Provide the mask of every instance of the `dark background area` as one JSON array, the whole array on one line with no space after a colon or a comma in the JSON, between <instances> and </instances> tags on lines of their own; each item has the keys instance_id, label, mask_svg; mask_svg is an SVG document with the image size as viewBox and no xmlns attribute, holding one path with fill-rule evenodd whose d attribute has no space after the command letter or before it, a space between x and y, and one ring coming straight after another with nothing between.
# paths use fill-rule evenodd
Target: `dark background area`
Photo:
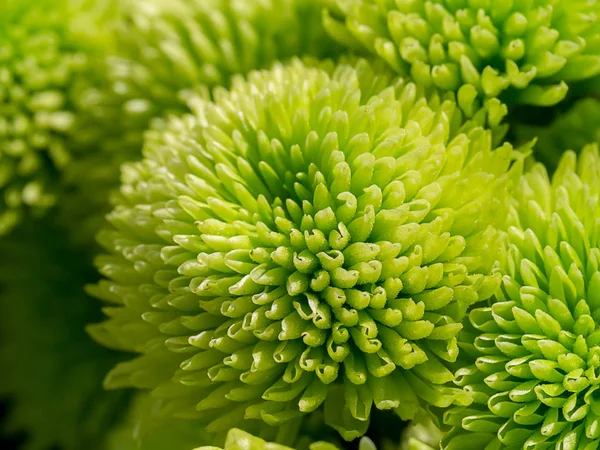
<instances>
[{"instance_id":1,"label":"dark background area","mask_svg":"<svg viewBox=\"0 0 600 450\"><path fill-rule=\"evenodd\" d=\"M401 432L406 427L406 422L402 421L397 415L389 411L379 411L374 408L372 411L370 424L367 435L379 448L382 448L382 443L386 441L398 442ZM24 435L6 436L5 430L7 414L10 407L10 403L4 399L0 399L0 449L7 450L18 450L23 442ZM358 450L360 439L353 440L355 441L343 443L343 450ZM61 450L59 449L47 449L50 450Z\"/></svg>"},{"instance_id":2,"label":"dark background area","mask_svg":"<svg viewBox=\"0 0 600 450\"><path fill-rule=\"evenodd\" d=\"M7 436L5 431L7 415L9 410L10 406L9 402L4 399L0 399L0 447L4 450L17 450L19 446L23 441L23 435L11 436Z\"/></svg>"}]
</instances>

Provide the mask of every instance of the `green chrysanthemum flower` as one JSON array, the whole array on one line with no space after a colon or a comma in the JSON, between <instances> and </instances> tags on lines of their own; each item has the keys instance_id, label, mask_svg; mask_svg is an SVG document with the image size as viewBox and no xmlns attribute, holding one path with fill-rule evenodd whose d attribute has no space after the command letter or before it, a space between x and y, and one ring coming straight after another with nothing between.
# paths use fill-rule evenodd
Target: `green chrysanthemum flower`
<instances>
[{"instance_id":1,"label":"green chrysanthemum flower","mask_svg":"<svg viewBox=\"0 0 600 450\"><path fill-rule=\"evenodd\" d=\"M332 36L351 47L365 49L379 56L402 75L410 74L417 83L456 91L459 104L470 103L475 98L491 98L503 95L506 102L546 106L556 104L564 98L571 83L600 75L600 56L598 19L600 2L587 0L330 0L338 7L325 16L325 24Z\"/></svg>"},{"instance_id":2,"label":"green chrysanthemum flower","mask_svg":"<svg viewBox=\"0 0 600 450\"><path fill-rule=\"evenodd\" d=\"M229 431L223 448L212 446L207 446L199 447L194 450L294 450L290 447L271 442L266 441L242 430L233 428ZM338 450L338 447L328 442L322 441L318 441L310 444L307 448L310 450ZM367 437L362 437L358 446L358 450L377 450L375 444Z\"/></svg>"},{"instance_id":3,"label":"green chrysanthemum flower","mask_svg":"<svg viewBox=\"0 0 600 450\"><path fill-rule=\"evenodd\" d=\"M404 430L400 450L435 450L440 448L440 442L442 438L442 433L430 418L425 417L411 424Z\"/></svg>"},{"instance_id":4,"label":"green chrysanthemum flower","mask_svg":"<svg viewBox=\"0 0 600 450\"><path fill-rule=\"evenodd\" d=\"M99 304L83 294L83 285L94 278L93 271L81 267L79 254L68 252L67 238L45 221L32 223L17 230L0 245L0 396L11 400L11 407L4 432L25 432L27 439L24 449L46 450L50 448L59 448L63 450L99 449L106 431L117 418L129 395L125 392L108 393L103 390L102 379L112 365L123 359L122 355L108 350L94 343L85 332L85 325L100 316Z\"/></svg>"},{"instance_id":5,"label":"green chrysanthemum flower","mask_svg":"<svg viewBox=\"0 0 600 450\"><path fill-rule=\"evenodd\" d=\"M137 99L146 99L151 107L153 102L162 101L168 104L177 100L176 92L200 85L212 86L229 86L232 75L270 66L276 59L285 59L299 55L311 55L317 57L333 56L337 48L320 24L321 9L315 0L144 0L140 1L130 0L125 10L127 22L123 24L121 36L125 40L122 55L128 58L124 63L132 65L122 80L128 90L133 90Z\"/></svg>"},{"instance_id":6,"label":"green chrysanthemum flower","mask_svg":"<svg viewBox=\"0 0 600 450\"><path fill-rule=\"evenodd\" d=\"M472 393L474 405L449 411L444 419L455 428L444 440L445 449L557 449L588 450L597 449L600 442L600 269L599 225L600 159L596 146L584 148L578 162L573 152L566 152L551 182L541 164L522 177L511 215L512 226L508 230L509 254L502 266L503 284L492 307L474 309L470 314L471 327L462 336L466 353L476 358L475 364L457 371L457 383Z\"/></svg>"},{"instance_id":7,"label":"green chrysanthemum flower","mask_svg":"<svg viewBox=\"0 0 600 450\"><path fill-rule=\"evenodd\" d=\"M57 173L68 163L70 156L66 142L70 136L77 133L76 112L83 99L82 94L94 76L91 69L93 57L105 43L104 34L91 32L95 27L93 8L82 0L58 0L54 2L47 0L3 0L0 6L0 236L9 231L27 211L40 212L54 204L57 190Z\"/></svg>"},{"instance_id":8,"label":"green chrysanthemum flower","mask_svg":"<svg viewBox=\"0 0 600 450\"><path fill-rule=\"evenodd\" d=\"M297 56L327 57L334 54L337 46L326 34L320 20L321 8L312 0L126 0L122 6L122 18L118 33L120 51L108 59L106 86L99 90L88 113L90 125L99 133L88 133L78 147L81 152L65 173L69 191L62 205L64 221L72 230L75 239L88 245L103 223L104 215L109 211L108 192L118 187L120 165L125 162L138 160L141 153L143 134L153 120L165 118L169 113L179 114L189 112L194 98L207 96L206 88L229 85L232 75L268 67L275 61ZM92 152L88 147L99 144L100 148ZM98 121L104 125L93 127Z\"/></svg>"},{"instance_id":9,"label":"green chrysanthemum flower","mask_svg":"<svg viewBox=\"0 0 600 450\"><path fill-rule=\"evenodd\" d=\"M565 150L574 150L578 151L588 144L595 142L600 143L600 101L595 98L585 98L575 103L568 111L558 114L550 124L545 126L535 126L518 123L511 128L519 142L525 142L535 138L539 141L534 151L536 159L541 162L551 171L555 170Z\"/></svg>"},{"instance_id":10,"label":"green chrysanthemum flower","mask_svg":"<svg viewBox=\"0 0 600 450\"><path fill-rule=\"evenodd\" d=\"M349 440L365 433L372 408L393 409L403 418L412 418L422 405L446 406L468 400L457 389L440 386L453 378L446 366L458 356L456 340L467 307L492 295L501 280L490 273L499 244L494 224L502 214L508 169L514 154L509 144L492 151L492 133L477 124L496 119L483 110L466 123L451 93L444 96L391 77L382 67L372 68L367 62L311 67L296 61L288 66L277 65L272 71L253 72L247 81L236 77L231 91L216 89L213 101L199 107L195 117L174 120L166 131L148 134L143 162L124 167L121 201L109 216L112 227L101 233L99 240L109 253L96 261L106 279L90 290L109 303L107 321L91 328L92 334L105 345L141 353L141 357L115 367L105 383L111 388L130 386L155 389L154 395L166 399L167 411L206 422L209 432L238 425L240 419L260 419L273 426L311 412L323 404L327 422Z\"/></svg>"}]
</instances>

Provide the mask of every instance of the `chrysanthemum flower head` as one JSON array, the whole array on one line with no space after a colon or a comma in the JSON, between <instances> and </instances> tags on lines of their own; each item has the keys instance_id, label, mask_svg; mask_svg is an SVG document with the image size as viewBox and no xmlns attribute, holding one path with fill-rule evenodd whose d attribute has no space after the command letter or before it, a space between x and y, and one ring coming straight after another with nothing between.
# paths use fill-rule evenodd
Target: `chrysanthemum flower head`
<instances>
[{"instance_id":1,"label":"chrysanthemum flower head","mask_svg":"<svg viewBox=\"0 0 600 450\"><path fill-rule=\"evenodd\" d=\"M103 377L114 364L123 359L121 354L110 351L95 343L85 332L85 325L100 316L100 304L83 293L83 286L95 278L93 268L82 267L80 253L68 251L68 239L46 220L25 224L0 243L0 396L9 403L2 433L24 434L26 438L21 448L28 450L47 450L51 448L70 450L96 450L101 448L108 429L119 419L128 399L128 392L106 392L102 385Z\"/></svg>"},{"instance_id":2,"label":"chrysanthemum flower head","mask_svg":"<svg viewBox=\"0 0 600 450\"><path fill-rule=\"evenodd\" d=\"M207 88L230 85L232 75L268 67L276 60L285 60L291 57L308 55L320 58L333 55L338 48L322 27L320 19L321 9L313 0L125 0L120 5L121 19L117 25L118 50L107 59L104 84L91 97L89 110L84 113L90 128L97 133L89 133L75 145L78 152L72 164L67 167L64 181L68 190L61 204L62 214L76 241L89 245L103 222L104 215L109 209L108 199L110 191L118 187L120 164L140 159L144 131L153 126L161 126L167 115L187 113L194 98L208 96Z\"/></svg>"},{"instance_id":3,"label":"chrysanthemum flower head","mask_svg":"<svg viewBox=\"0 0 600 450\"><path fill-rule=\"evenodd\" d=\"M57 190L57 173L68 163L70 156L66 140L77 131L76 120L77 104L83 99L79 96L94 75L90 70L92 57L104 44L104 34L89 32L95 25L86 9L80 9L77 16L73 14L75 4L84 8L83 2L75 0L29 0L23 1L7 0L0 5L0 236L9 231L27 211L40 212L54 204ZM88 29L81 33L80 22L84 22Z\"/></svg>"},{"instance_id":4,"label":"chrysanthemum flower head","mask_svg":"<svg viewBox=\"0 0 600 450\"><path fill-rule=\"evenodd\" d=\"M206 422L209 431L231 428L244 418L278 425L324 406L326 421L349 440L365 433L372 408L393 409L403 418L413 417L422 406L460 404L469 401L459 390L441 386L453 378L447 365L457 358L460 322L469 306L488 297L498 288L499 277L490 273L500 244L495 224L501 218L513 150L508 144L493 150L491 131L480 126L499 119L485 109L466 122L451 93L445 96L393 77L380 65L373 67L364 60L352 63L309 65L297 61L234 79L231 90L215 89L213 102L203 103L194 116L173 120L165 131L148 134L142 162L124 167L121 199L109 216L110 226L98 238L108 252L96 262L105 279L90 290L108 303L106 321L90 328L94 337L106 345L139 353L140 357L116 367L105 381L109 388L132 386L153 389L156 396L164 398L167 412Z\"/></svg>"},{"instance_id":5,"label":"chrysanthemum flower head","mask_svg":"<svg viewBox=\"0 0 600 450\"><path fill-rule=\"evenodd\" d=\"M517 189L507 237L510 249L501 270L503 276L502 287L491 306L474 309L470 314L470 326L462 336L465 353L473 358L474 364L458 371L456 381L473 395L474 403L466 408L457 408L447 413L445 420L455 428L442 442L445 449L595 449L600 441L600 333L599 206L600 182L600 156L595 145L583 150L578 160L573 152L566 152L551 182L543 166L538 165L525 175Z\"/></svg>"},{"instance_id":6,"label":"chrysanthemum flower head","mask_svg":"<svg viewBox=\"0 0 600 450\"><path fill-rule=\"evenodd\" d=\"M364 49L380 57L401 74L410 74L417 83L457 91L459 103L478 97L482 99L503 95L507 102L545 106L555 104L564 98L571 83L597 76L600 72L600 49L598 45L599 31L597 25L600 6L596 1L576 0L330 0L338 6L325 16L325 24L334 38L354 48Z\"/></svg>"}]
</instances>

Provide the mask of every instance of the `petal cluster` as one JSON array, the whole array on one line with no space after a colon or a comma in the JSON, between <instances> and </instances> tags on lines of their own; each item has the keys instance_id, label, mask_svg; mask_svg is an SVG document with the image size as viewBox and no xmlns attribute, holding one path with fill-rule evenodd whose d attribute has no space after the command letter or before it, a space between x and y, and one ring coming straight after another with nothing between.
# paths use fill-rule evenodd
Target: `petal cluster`
<instances>
[{"instance_id":1,"label":"petal cluster","mask_svg":"<svg viewBox=\"0 0 600 450\"><path fill-rule=\"evenodd\" d=\"M366 50L379 56L402 75L410 74L417 83L456 91L459 104L477 97L482 99L503 96L507 102L544 106L556 104L564 98L570 84L595 77L600 73L600 49L597 44L599 33L597 24L600 5L596 1L576 0L336 0L330 14L325 14L325 24L332 36L349 46Z\"/></svg>"},{"instance_id":2,"label":"petal cluster","mask_svg":"<svg viewBox=\"0 0 600 450\"><path fill-rule=\"evenodd\" d=\"M470 324L461 336L464 354L472 357L474 364L457 371L457 383L472 394L475 403L465 408L456 408L446 413L445 422L454 428L443 440L444 449L536 449L553 448L587 450L596 449L600 440L600 330L600 265L599 231L600 157L596 145L584 148L578 160L573 152L566 153L551 181L542 165L537 165L523 177L517 189L507 236L509 251L501 267L502 286L491 306L474 309L470 314Z\"/></svg>"},{"instance_id":3,"label":"petal cluster","mask_svg":"<svg viewBox=\"0 0 600 450\"><path fill-rule=\"evenodd\" d=\"M227 438L222 450L292 450L291 448L280 444L268 442L260 438L239 429L232 429L227 433ZM208 446L200 447L194 450L213 450L218 449L218 447ZM321 450L321 446L317 447ZM331 447L335 448L337 447L333 446Z\"/></svg>"},{"instance_id":4,"label":"petal cluster","mask_svg":"<svg viewBox=\"0 0 600 450\"><path fill-rule=\"evenodd\" d=\"M118 424L108 430L101 450L187 450L204 444L222 442L224 438L211 435L205 432L201 427L197 427L195 423L172 418L166 419L153 414L161 401L152 398L147 392L138 392L130 402L126 417Z\"/></svg>"},{"instance_id":5,"label":"petal cluster","mask_svg":"<svg viewBox=\"0 0 600 450\"><path fill-rule=\"evenodd\" d=\"M448 406L469 401L458 389L441 386L453 378L447 366L458 357L457 337L467 307L492 295L501 280L491 272L500 244L495 226L502 214L513 151L508 144L494 150L491 131L480 126L498 120L491 111L481 110L473 120L465 120L452 95L422 89L362 60L352 63L309 65L297 61L234 79L231 90L215 89L214 101L201 104L194 115L172 121L166 130L148 134L142 162L125 166L120 200L109 216L112 227L101 232L100 241L108 252L96 261L105 279L90 290L106 302L107 321L90 328L95 338L106 345L139 353L140 357L116 367L105 381L110 388L129 386L152 389L175 415L206 422L208 432L229 429L244 418L279 425L323 406L327 422L349 440L365 433L372 408L393 409L404 418L412 418L422 405Z\"/></svg>"}]
</instances>

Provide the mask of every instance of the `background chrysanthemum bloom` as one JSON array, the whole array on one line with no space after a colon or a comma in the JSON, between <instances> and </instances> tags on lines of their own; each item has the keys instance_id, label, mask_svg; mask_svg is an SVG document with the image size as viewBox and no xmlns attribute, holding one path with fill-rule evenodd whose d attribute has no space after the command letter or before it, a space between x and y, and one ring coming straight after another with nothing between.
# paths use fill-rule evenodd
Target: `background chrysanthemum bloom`
<instances>
[{"instance_id":1,"label":"background chrysanthemum bloom","mask_svg":"<svg viewBox=\"0 0 600 450\"><path fill-rule=\"evenodd\" d=\"M556 104L565 97L569 84L594 77L600 73L599 29L597 25L600 3L587 0L510 0L506 1L444 0L329 0L329 4L337 5L325 18L325 25L334 37L352 48L365 49L379 56L400 74L410 74L417 83L457 91L459 106L464 101L471 102L474 97L491 98L502 95L506 102L544 106Z\"/></svg>"},{"instance_id":2,"label":"background chrysanthemum bloom","mask_svg":"<svg viewBox=\"0 0 600 450\"><path fill-rule=\"evenodd\" d=\"M578 151L588 144L593 142L600 143L600 100L591 97L582 99L576 102L566 111L557 110L554 120L544 125L531 125L516 122L511 128L517 142L526 142L535 138L538 142L534 153L536 160L543 163L550 172L555 170L564 152L569 149Z\"/></svg>"},{"instance_id":3,"label":"background chrysanthemum bloom","mask_svg":"<svg viewBox=\"0 0 600 450\"><path fill-rule=\"evenodd\" d=\"M57 173L71 160L66 140L79 131L75 115L86 99L83 95L94 77L92 62L109 40L106 33L97 31L97 23L103 16L96 6L85 0L24 0L4 0L0 6L0 236L9 231L27 211L39 213L55 203L57 190Z\"/></svg>"},{"instance_id":4,"label":"background chrysanthemum bloom","mask_svg":"<svg viewBox=\"0 0 600 450\"><path fill-rule=\"evenodd\" d=\"M102 386L102 379L112 365L123 359L123 355L109 351L95 343L85 332L85 324L100 317L99 303L83 294L83 284L95 279L94 273L80 264L81 255L68 251L68 239L45 220L31 223L16 230L0 244L0 397L9 401L9 416L0 433L24 433L27 439L22 449L45 450L56 447L62 450L100 449L107 429L118 420L129 396L125 391L107 393Z\"/></svg>"},{"instance_id":5,"label":"background chrysanthemum bloom","mask_svg":"<svg viewBox=\"0 0 600 450\"><path fill-rule=\"evenodd\" d=\"M90 95L90 108L86 116L91 129L96 131L79 139L75 148L80 150L66 171L65 181L68 190L60 206L66 223L75 241L89 245L103 222L104 214L109 211L108 193L118 187L119 167L122 163L140 159L144 131L151 126L159 126L169 113L181 114L189 111L190 102L197 96L208 96L207 88L229 85L232 75L270 66L274 61L307 55L318 57L332 56L338 48L325 32L320 20L321 8L312 0L126 0L121 3L121 18L118 28L119 51L107 59L105 86Z\"/></svg>"},{"instance_id":6,"label":"background chrysanthemum bloom","mask_svg":"<svg viewBox=\"0 0 600 450\"><path fill-rule=\"evenodd\" d=\"M138 393L130 403L127 416L124 420L106 433L106 440L101 450L188 450L199 445L213 443L217 439L213 436L205 433L203 429L192 422L174 419L166 420L156 420L154 413L160 401L153 399L146 393Z\"/></svg>"},{"instance_id":7,"label":"background chrysanthemum bloom","mask_svg":"<svg viewBox=\"0 0 600 450\"><path fill-rule=\"evenodd\" d=\"M155 389L154 395L165 399L167 413L206 422L208 431L240 427L240 419L261 419L272 426L295 419L324 405L326 421L349 440L365 433L372 408L393 409L403 418L412 418L422 405L445 406L467 402L469 397L442 385L453 378L446 366L459 354L456 339L467 307L489 297L498 287L499 277L491 274L499 243L494 225L502 216L513 149L507 144L493 151L492 133L473 121L464 121L451 93L442 96L393 77L380 65L374 69L364 60L351 64L308 66L296 60L288 66L276 65L272 71L252 72L248 79L236 78L230 91L217 88L212 101L198 108L196 116L172 121L167 130L147 135L143 162L124 167L120 202L108 217L112 225L98 236L108 253L96 261L105 279L90 291L107 302L108 320L90 328L94 338L108 346L141 353L140 357L116 367L105 381L109 388L128 386ZM476 117L482 123L499 120L483 109Z\"/></svg>"},{"instance_id":8,"label":"background chrysanthemum bloom","mask_svg":"<svg viewBox=\"0 0 600 450\"><path fill-rule=\"evenodd\" d=\"M596 145L583 149L578 161L573 152L566 152L551 182L542 165L537 165L525 175L515 192L515 201L510 217L512 225L508 230L509 253L501 268L503 276L502 287L491 306L474 309L470 314L471 327L462 336L465 354L476 358L474 364L457 371L457 383L472 393L475 402L467 408L457 408L447 413L445 421L455 429L444 438L444 449L573 449L584 450L596 449L600 441L599 377L600 363L600 311L599 230L600 158Z\"/></svg>"}]
</instances>

